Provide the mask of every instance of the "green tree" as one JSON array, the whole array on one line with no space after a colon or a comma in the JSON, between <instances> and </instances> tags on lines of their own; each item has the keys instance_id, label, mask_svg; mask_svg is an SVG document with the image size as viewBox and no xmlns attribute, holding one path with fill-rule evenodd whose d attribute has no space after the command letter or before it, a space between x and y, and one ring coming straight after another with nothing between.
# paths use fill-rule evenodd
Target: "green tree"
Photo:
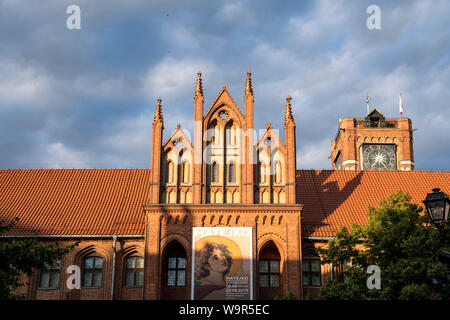
<instances>
[{"instance_id":1,"label":"green tree","mask_svg":"<svg viewBox=\"0 0 450 320\"><path fill-rule=\"evenodd\" d=\"M449 289L445 266L438 260L439 252L443 250L448 250L450 242L449 227L445 226L440 231L431 223L427 214L420 214L423 208L411 203L411 197L406 193L399 191L380 201L378 208L369 207L368 220L368 225L352 225L351 231L343 227L336 233L336 237L328 242L328 246L318 250L322 258L322 263L332 263L340 269L337 275L333 280L329 279L320 293L321 299L382 299L397 300L449 298ZM381 289L368 289L366 283L369 276L366 272L368 265L377 265L381 271Z\"/></svg>"},{"instance_id":2,"label":"green tree","mask_svg":"<svg viewBox=\"0 0 450 320\"><path fill-rule=\"evenodd\" d=\"M273 299L276 300L299 300L297 296L289 290L288 291L287 295L277 296Z\"/></svg>"},{"instance_id":3,"label":"green tree","mask_svg":"<svg viewBox=\"0 0 450 320\"><path fill-rule=\"evenodd\" d=\"M70 251L76 244L67 248L60 247L58 243L52 244L44 244L40 242L35 238L20 239L22 240L13 239L6 242L0 243L0 300L11 299L19 299L25 297L13 294L12 291L21 286L26 285L20 281L20 274L24 273L31 277L34 270L44 271L57 260ZM12 229L17 221L17 219L10 223L4 226L4 221L0 221L0 235L4 234Z\"/></svg>"}]
</instances>

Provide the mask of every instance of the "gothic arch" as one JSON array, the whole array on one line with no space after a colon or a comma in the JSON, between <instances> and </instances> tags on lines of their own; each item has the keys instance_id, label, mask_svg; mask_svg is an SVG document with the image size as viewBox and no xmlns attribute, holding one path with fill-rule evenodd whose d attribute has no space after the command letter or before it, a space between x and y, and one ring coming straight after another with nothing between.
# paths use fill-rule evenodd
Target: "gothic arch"
<instances>
[{"instance_id":1,"label":"gothic arch","mask_svg":"<svg viewBox=\"0 0 450 320\"><path fill-rule=\"evenodd\" d=\"M287 282L286 258L280 248L273 239L266 239L259 247L257 258L258 267L257 269L259 272L258 276L259 284L259 299L272 299L276 296L284 293L284 289ZM273 263L278 267L273 268ZM264 269L263 266L267 266Z\"/></svg>"},{"instance_id":2,"label":"gothic arch","mask_svg":"<svg viewBox=\"0 0 450 320\"><path fill-rule=\"evenodd\" d=\"M172 234L165 238L167 242L160 244L162 245L160 265L160 277L161 281L160 292L160 297L162 300L169 299L182 299L184 300L188 298L189 282L188 273L189 275L189 264L188 260L189 254L188 247L190 246L183 245L184 239L178 234ZM184 285L179 285L180 277L180 271L179 258L184 259L184 277L180 278L184 280ZM176 271L170 271L172 267L169 268L170 258L174 258ZM174 272L175 278L171 278L170 272ZM170 284L169 280L173 279L174 283Z\"/></svg>"},{"instance_id":3,"label":"gothic arch","mask_svg":"<svg viewBox=\"0 0 450 320\"><path fill-rule=\"evenodd\" d=\"M93 256L95 255L100 257L104 259L104 262L109 261L110 257L110 255L107 251L102 248L95 245L90 245L80 250L75 254L74 259L74 263L77 265L81 266L82 261L84 257ZM108 265L105 263L104 266Z\"/></svg>"}]
</instances>

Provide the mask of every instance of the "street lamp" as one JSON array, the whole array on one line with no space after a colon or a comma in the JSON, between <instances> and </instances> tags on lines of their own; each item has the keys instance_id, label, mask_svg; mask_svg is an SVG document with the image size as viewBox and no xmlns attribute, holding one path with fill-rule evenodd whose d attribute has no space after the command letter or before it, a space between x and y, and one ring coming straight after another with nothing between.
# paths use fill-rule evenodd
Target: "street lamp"
<instances>
[{"instance_id":1,"label":"street lamp","mask_svg":"<svg viewBox=\"0 0 450 320\"><path fill-rule=\"evenodd\" d=\"M440 228L448 223L448 218L450 207L450 201L446 194L438 188L434 188L432 193L428 193L425 200L423 202L433 224ZM444 251L439 252L439 260L445 264L450 265L450 252ZM447 270L448 277L450 277L450 274Z\"/></svg>"},{"instance_id":2,"label":"street lamp","mask_svg":"<svg viewBox=\"0 0 450 320\"><path fill-rule=\"evenodd\" d=\"M450 201L446 194L438 188L434 188L432 193L428 193L425 200L423 202L425 206L432 223L439 227L439 226L447 224L450 207Z\"/></svg>"}]
</instances>

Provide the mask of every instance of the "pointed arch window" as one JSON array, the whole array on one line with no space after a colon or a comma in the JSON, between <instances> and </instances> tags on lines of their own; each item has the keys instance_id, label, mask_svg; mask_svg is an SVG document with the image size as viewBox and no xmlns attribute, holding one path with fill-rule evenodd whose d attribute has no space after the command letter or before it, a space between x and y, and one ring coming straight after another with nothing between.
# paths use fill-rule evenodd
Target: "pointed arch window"
<instances>
[{"instance_id":1,"label":"pointed arch window","mask_svg":"<svg viewBox=\"0 0 450 320\"><path fill-rule=\"evenodd\" d=\"M229 146L235 146L236 144L236 126L234 122L232 121L231 121L227 123L225 130L226 134L226 139L228 147Z\"/></svg>"},{"instance_id":2,"label":"pointed arch window","mask_svg":"<svg viewBox=\"0 0 450 320\"><path fill-rule=\"evenodd\" d=\"M228 180L230 182L235 182L235 167L233 162L230 162L229 164L229 168L228 173L229 171Z\"/></svg>"},{"instance_id":3,"label":"pointed arch window","mask_svg":"<svg viewBox=\"0 0 450 320\"><path fill-rule=\"evenodd\" d=\"M260 281L259 286L262 288L279 288L281 284L280 277L281 277L280 268L280 264L281 258L278 250L271 240L261 251L259 259L259 273Z\"/></svg>"},{"instance_id":4,"label":"pointed arch window","mask_svg":"<svg viewBox=\"0 0 450 320\"><path fill-rule=\"evenodd\" d=\"M276 161L274 167L274 179L275 183L281 183L281 166L279 161Z\"/></svg>"},{"instance_id":5,"label":"pointed arch window","mask_svg":"<svg viewBox=\"0 0 450 320\"><path fill-rule=\"evenodd\" d=\"M211 180L212 182L216 182L218 181L217 178L217 163L215 162L213 162L211 169Z\"/></svg>"},{"instance_id":6,"label":"pointed arch window","mask_svg":"<svg viewBox=\"0 0 450 320\"><path fill-rule=\"evenodd\" d=\"M173 182L174 176L174 165L172 161L170 159L167 163L167 181L165 182L171 183Z\"/></svg>"},{"instance_id":7,"label":"pointed arch window","mask_svg":"<svg viewBox=\"0 0 450 320\"><path fill-rule=\"evenodd\" d=\"M264 183L266 182L265 179L266 178L265 175L265 167L264 163L260 162L259 163L259 181L260 183Z\"/></svg>"},{"instance_id":8,"label":"pointed arch window","mask_svg":"<svg viewBox=\"0 0 450 320\"><path fill-rule=\"evenodd\" d=\"M219 127L216 123L213 128L212 139L212 140L213 145L218 145L219 143L218 136L219 138Z\"/></svg>"},{"instance_id":9,"label":"pointed arch window","mask_svg":"<svg viewBox=\"0 0 450 320\"><path fill-rule=\"evenodd\" d=\"M182 166L182 172L181 174L182 178L182 182L185 183L189 183L189 163L187 161L183 161Z\"/></svg>"}]
</instances>

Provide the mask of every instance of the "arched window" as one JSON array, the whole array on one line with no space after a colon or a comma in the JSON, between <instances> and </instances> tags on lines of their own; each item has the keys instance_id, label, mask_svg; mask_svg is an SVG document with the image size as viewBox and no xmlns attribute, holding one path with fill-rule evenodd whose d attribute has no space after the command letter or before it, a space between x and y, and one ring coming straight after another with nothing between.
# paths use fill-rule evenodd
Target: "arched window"
<instances>
[{"instance_id":1,"label":"arched window","mask_svg":"<svg viewBox=\"0 0 450 320\"><path fill-rule=\"evenodd\" d=\"M126 261L125 280L124 285L128 287L142 287L143 281L144 269L144 260L142 257L136 256L131 256L126 259Z\"/></svg>"},{"instance_id":2,"label":"arched window","mask_svg":"<svg viewBox=\"0 0 450 320\"><path fill-rule=\"evenodd\" d=\"M236 145L236 127L233 121L229 121L226 126L225 128L226 138L227 145L232 146Z\"/></svg>"},{"instance_id":3,"label":"arched window","mask_svg":"<svg viewBox=\"0 0 450 320\"><path fill-rule=\"evenodd\" d=\"M219 127L216 122L216 124L213 126L211 140L213 145L218 145L219 143Z\"/></svg>"},{"instance_id":4,"label":"arched window","mask_svg":"<svg viewBox=\"0 0 450 320\"><path fill-rule=\"evenodd\" d=\"M189 181L189 165L187 161L183 161L182 168L182 182L184 183L188 183Z\"/></svg>"},{"instance_id":5,"label":"arched window","mask_svg":"<svg viewBox=\"0 0 450 320\"><path fill-rule=\"evenodd\" d=\"M94 256L84 258L83 265L83 287L88 288L100 288L102 284L102 279L103 259L100 257Z\"/></svg>"},{"instance_id":6,"label":"arched window","mask_svg":"<svg viewBox=\"0 0 450 320\"><path fill-rule=\"evenodd\" d=\"M174 178L174 165L172 161L170 159L167 164L167 181L168 183L172 183Z\"/></svg>"},{"instance_id":7,"label":"arched window","mask_svg":"<svg viewBox=\"0 0 450 320\"><path fill-rule=\"evenodd\" d=\"M259 163L259 175L260 183L264 183L266 182L265 179L266 179L265 174L265 170L264 163L260 162Z\"/></svg>"},{"instance_id":8,"label":"arched window","mask_svg":"<svg viewBox=\"0 0 450 320\"><path fill-rule=\"evenodd\" d=\"M61 261L62 260L58 259L50 266L46 264L46 269L48 270L40 272L39 284L39 288L44 289L58 289L60 285L60 273Z\"/></svg>"},{"instance_id":9,"label":"arched window","mask_svg":"<svg viewBox=\"0 0 450 320\"><path fill-rule=\"evenodd\" d=\"M281 166L279 161L276 161L274 167L274 179L275 183L281 183Z\"/></svg>"},{"instance_id":10,"label":"arched window","mask_svg":"<svg viewBox=\"0 0 450 320\"><path fill-rule=\"evenodd\" d=\"M179 242L175 240L166 246L163 251L163 265L162 283L165 288L177 289L176 287L186 287L186 253L183 247Z\"/></svg>"},{"instance_id":11,"label":"arched window","mask_svg":"<svg viewBox=\"0 0 450 320\"><path fill-rule=\"evenodd\" d=\"M264 248L261 250L259 259L259 268L260 288L280 288L280 256L277 248L274 243L271 241L266 244Z\"/></svg>"},{"instance_id":12,"label":"arched window","mask_svg":"<svg viewBox=\"0 0 450 320\"><path fill-rule=\"evenodd\" d=\"M218 181L217 178L217 163L215 162L213 162L211 169L211 180L212 182L216 182Z\"/></svg>"},{"instance_id":13,"label":"arched window","mask_svg":"<svg viewBox=\"0 0 450 320\"><path fill-rule=\"evenodd\" d=\"M231 182L235 182L235 169L234 164L232 161L229 165L229 177L228 181Z\"/></svg>"}]
</instances>

